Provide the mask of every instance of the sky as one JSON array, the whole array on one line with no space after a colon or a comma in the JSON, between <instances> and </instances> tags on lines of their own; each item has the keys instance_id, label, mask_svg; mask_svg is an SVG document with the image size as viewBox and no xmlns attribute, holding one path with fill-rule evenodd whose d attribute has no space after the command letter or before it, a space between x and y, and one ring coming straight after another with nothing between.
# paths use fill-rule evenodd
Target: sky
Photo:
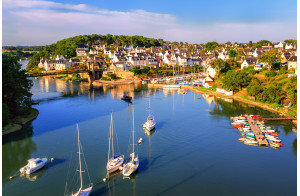
<instances>
[{"instance_id":1,"label":"sky","mask_svg":"<svg viewBox=\"0 0 300 196\"><path fill-rule=\"evenodd\" d=\"M211 1L207 0L153 0L149 1L133 0L63 0L59 1L55 0L2 0L2 46L15 46L20 45L24 46L45 45L54 43L62 39L78 35L91 34L136 35L140 35L153 38L161 38L167 41L172 41L194 43L205 43L211 41L216 41L220 43L231 42L249 42L250 40L254 42L265 39L275 42L297 38L297 0L225 0L215 0Z\"/></svg>"}]
</instances>

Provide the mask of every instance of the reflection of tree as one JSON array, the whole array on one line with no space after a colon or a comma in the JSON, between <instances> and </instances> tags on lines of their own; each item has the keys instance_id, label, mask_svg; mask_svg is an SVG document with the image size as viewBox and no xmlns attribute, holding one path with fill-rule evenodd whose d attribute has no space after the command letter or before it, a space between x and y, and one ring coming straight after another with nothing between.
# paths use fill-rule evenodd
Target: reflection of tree
<instances>
[{"instance_id":1,"label":"reflection of tree","mask_svg":"<svg viewBox=\"0 0 300 196\"><path fill-rule=\"evenodd\" d=\"M15 174L20 168L21 167L27 164L27 160L31 157L31 153L36 150L36 145L33 141L31 137L33 134L33 129L32 125L28 125L23 127L21 131L13 134L9 135L3 137L2 154L2 169L3 173L2 176L2 180L6 180L11 175Z\"/></svg>"},{"instance_id":2,"label":"reflection of tree","mask_svg":"<svg viewBox=\"0 0 300 196\"><path fill-rule=\"evenodd\" d=\"M293 143L293 151L296 156L297 156L297 139L296 137Z\"/></svg>"},{"instance_id":3,"label":"reflection of tree","mask_svg":"<svg viewBox=\"0 0 300 196\"><path fill-rule=\"evenodd\" d=\"M223 115L221 116L231 117L243 114L258 114L262 116L276 116L276 114L274 114L271 112L258 107L252 107L247 104L235 101L232 102L234 103L231 103L219 98L215 99L215 103L216 102L215 106L211 112L210 113L214 115Z\"/></svg>"}]
</instances>

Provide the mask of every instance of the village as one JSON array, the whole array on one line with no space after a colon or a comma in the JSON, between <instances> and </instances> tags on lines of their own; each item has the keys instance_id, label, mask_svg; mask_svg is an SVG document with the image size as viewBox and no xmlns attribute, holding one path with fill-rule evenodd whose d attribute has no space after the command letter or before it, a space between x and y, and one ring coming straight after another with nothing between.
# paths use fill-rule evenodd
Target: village
<instances>
[{"instance_id":1,"label":"village","mask_svg":"<svg viewBox=\"0 0 300 196\"><path fill-rule=\"evenodd\" d=\"M210 63L217 59L227 60L230 59L230 51L233 50L239 55L239 59L234 58L241 65L241 69L245 68L253 65L255 70L260 70L264 67L268 68L268 63L258 61L258 57L263 54L263 53L272 49L281 53L281 66L287 65L289 69L297 69L297 47L290 44L285 45L281 42L275 43L272 45L266 43L261 46L254 49L246 44L224 44L216 50L207 50L204 44L193 44L183 45L167 42L161 46L148 48L128 46L124 47L115 44L107 45L92 45L90 46L82 44L76 50L76 57L71 58L61 55L57 55L54 61L52 57L48 58L41 58L38 67L46 72L52 70L61 71L70 69L80 65L87 68L89 63L99 68L103 68L108 71L127 71L136 66L140 67L140 69L149 68L157 69L164 67L179 67L182 69L189 70L191 66L201 67L204 72L211 77L214 78L216 73L215 69L211 67Z\"/></svg>"}]
</instances>

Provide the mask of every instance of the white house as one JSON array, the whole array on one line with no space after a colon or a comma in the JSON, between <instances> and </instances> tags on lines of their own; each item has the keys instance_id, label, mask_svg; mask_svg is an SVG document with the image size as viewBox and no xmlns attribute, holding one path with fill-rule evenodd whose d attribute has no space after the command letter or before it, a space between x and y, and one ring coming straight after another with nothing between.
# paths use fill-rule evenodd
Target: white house
<instances>
[{"instance_id":1,"label":"white house","mask_svg":"<svg viewBox=\"0 0 300 196\"><path fill-rule=\"evenodd\" d=\"M210 66L208 66L208 69L207 67L206 72L207 76L211 76L213 79L215 77L216 73L215 69Z\"/></svg>"},{"instance_id":2,"label":"white house","mask_svg":"<svg viewBox=\"0 0 300 196\"><path fill-rule=\"evenodd\" d=\"M246 57L244 61L243 61L241 65L241 69L242 69L249 66L254 65L256 64L257 60L256 58L252 57Z\"/></svg>"},{"instance_id":3,"label":"white house","mask_svg":"<svg viewBox=\"0 0 300 196\"><path fill-rule=\"evenodd\" d=\"M297 70L297 56L291 56L288 60L288 69L290 69L295 68L293 69Z\"/></svg>"},{"instance_id":4,"label":"white house","mask_svg":"<svg viewBox=\"0 0 300 196\"><path fill-rule=\"evenodd\" d=\"M274 48L283 48L283 43L281 41L279 42L275 44L274 43Z\"/></svg>"},{"instance_id":5,"label":"white house","mask_svg":"<svg viewBox=\"0 0 300 196\"><path fill-rule=\"evenodd\" d=\"M285 47L285 49L293 49L293 45L288 43L287 43Z\"/></svg>"},{"instance_id":6,"label":"white house","mask_svg":"<svg viewBox=\"0 0 300 196\"><path fill-rule=\"evenodd\" d=\"M76 51L76 55L79 56L87 56L87 54L85 48L77 48Z\"/></svg>"},{"instance_id":7,"label":"white house","mask_svg":"<svg viewBox=\"0 0 300 196\"><path fill-rule=\"evenodd\" d=\"M71 67L71 63L67 60L57 60L55 63L55 70L59 70L61 71L67 69L69 69Z\"/></svg>"}]
</instances>

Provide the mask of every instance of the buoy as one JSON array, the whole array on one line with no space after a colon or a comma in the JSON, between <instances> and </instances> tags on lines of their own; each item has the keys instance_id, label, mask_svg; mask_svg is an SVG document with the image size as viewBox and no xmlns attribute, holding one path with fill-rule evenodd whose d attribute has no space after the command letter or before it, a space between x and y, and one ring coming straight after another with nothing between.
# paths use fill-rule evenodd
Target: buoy
<instances>
[{"instance_id":1,"label":"buoy","mask_svg":"<svg viewBox=\"0 0 300 196\"><path fill-rule=\"evenodd\" d=\"M12 180L13 177L11 176L10 175L9 180Z\"/></svg>"},{"instance_id":2,"label":"buoy","mask_svg":"<svg viewBox=\"0 0 300 196\"><path fill-rule=\"evenodd\" d=\"M106 182L106 178L103 178L103 182Z\"/></svg>"},{"instance_id":3,"label":"buoy","mask_svg":"<svg viewBox=\"0 0 300 196\"><path fill-rule=\"evenodd\" d=\"M51 160L52 163L54 160L54 158L49 159Z\"/></svg>"}]
</instances>

